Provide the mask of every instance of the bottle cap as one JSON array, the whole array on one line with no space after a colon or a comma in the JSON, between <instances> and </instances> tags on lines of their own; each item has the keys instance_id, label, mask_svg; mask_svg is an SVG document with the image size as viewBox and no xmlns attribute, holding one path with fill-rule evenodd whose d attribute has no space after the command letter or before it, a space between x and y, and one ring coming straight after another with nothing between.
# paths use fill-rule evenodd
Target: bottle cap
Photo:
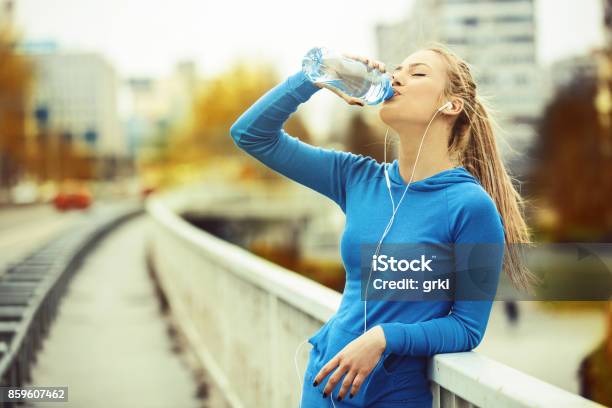
<instances>
[{"instance_id":1,"label":"bottle cap","mask_svg":"<svg viewBox=\"0 0 612 408\"><path fill-rule=\"evenodd\" d=\"M385 94L383 98L383 101L390 99L394 94L394 90L390 83L389 83L385 91Z\"/></svg>"}]
</instances>

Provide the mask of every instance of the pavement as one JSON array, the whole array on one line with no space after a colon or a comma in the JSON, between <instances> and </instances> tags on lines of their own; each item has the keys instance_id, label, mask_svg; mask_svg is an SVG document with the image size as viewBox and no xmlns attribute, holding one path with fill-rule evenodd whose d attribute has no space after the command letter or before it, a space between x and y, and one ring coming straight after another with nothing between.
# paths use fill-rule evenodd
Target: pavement
<instances>
[{"instance_id":1,"label":"pavement","mask_svg":"<svg viewBox=\"0 0 612 408\"><path fill-rule=\"evenodd\" d=\"M70 283L68 290L61 302L57 317L38 355L38 360L33 369L31 386L68 386L68 403L38 402L30 403L29 407L121 407L132 408L205 407L204 403L196 397L197 389L196 381L182 353L178 353L168 332L168 324L159 307L152 282L146 268L144 246L149 220L146 216L139 216L111 232L84 261Z\"/></svg>"}]
</instances>

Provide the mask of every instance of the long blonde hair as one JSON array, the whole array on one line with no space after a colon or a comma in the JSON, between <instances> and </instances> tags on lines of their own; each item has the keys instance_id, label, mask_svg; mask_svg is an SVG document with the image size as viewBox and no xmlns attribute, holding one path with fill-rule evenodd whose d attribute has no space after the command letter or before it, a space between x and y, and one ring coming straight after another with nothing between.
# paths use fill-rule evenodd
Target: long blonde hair
<instances>
[{"instance_id":1,"label":"long blonde hair","mask_svg":"<svg viewBox=\"0 0 612 408\"><path fill-rule=\"evenodd\" d=\"M540 280L526 267L520 255L520 249L525 246L532 246L531 231L524 219L524 212L526 201L515 188L498 151L493 125L497 125L485 100L477 94L477 88L468 63L459 57L444 45L436 42L424 47L441 55L447 63L448 78L445 96L463 99L464 107L454 123L448 143L449 154L479 180L483 187L494 201L503 220L505 240L504 270L515 287L533 294L533 285Z\"/></svg>"}]
</instances>

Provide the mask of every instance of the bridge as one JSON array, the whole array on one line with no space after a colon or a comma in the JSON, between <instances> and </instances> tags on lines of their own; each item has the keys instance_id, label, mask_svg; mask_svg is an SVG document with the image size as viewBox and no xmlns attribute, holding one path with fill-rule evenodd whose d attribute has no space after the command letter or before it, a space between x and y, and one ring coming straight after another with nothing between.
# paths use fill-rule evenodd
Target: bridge
<instances>
[{"instance_id":1,"label":"bridge","mask_svg":"<svg viewBox=\"0 0 612 408\"><path fill-rule=\"evenodd\" d=\"M188 222L183 215L205 211L207 216L235 218L247 222L264 218L268 225L279 222L276 232L284 240L288 222L296 222L298 228L322 210L305 196L288 205L276 206L244 202L239 195L224 194L222 201L213 187L205 191L177 190L153 196L143 206L138 203L116 203L71 220L60 235L44 236L40 245L4 263L0 283L0 375L3 387L68 386L68 402L61 406L181 407L297 407L310 345L304 345L294 362L296 346L319 329L339 308L341 294L299 274L257 256L235 242L229 242ZM430 359L428 371L435 407L603 407L574 393L475 351L441 354ZM28 402L29 406L59 406L59 403ZM595 333L603 334L603 327L594 323ZM17 406L5 400L0 407ZM495 310L492 319L503 319Z\"/></svg>"}]
</instances>

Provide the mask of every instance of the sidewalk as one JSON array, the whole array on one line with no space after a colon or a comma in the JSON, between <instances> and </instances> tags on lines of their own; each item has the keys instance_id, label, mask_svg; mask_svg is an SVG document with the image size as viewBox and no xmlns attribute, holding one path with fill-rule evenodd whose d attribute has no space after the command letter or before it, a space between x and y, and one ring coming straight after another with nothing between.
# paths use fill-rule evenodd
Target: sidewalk
<instances>
[{"instance_id":1,"label":"sidewalk","mask_svg":"<svg viewBox=\"0 0 612 408\"><path fill-rule=\"evenodd\" d=\"M144 263L144 241L148 219L142 216L126 223L110 233L84 262L70 284L68 291L60 306L58 316L52 327L34 368L32 386L68 386L68 403L62 403L61 407L144 407L202 407L203 402L195 398L196 386L189 370L178 355L173 353L165 321L159 311L158 301ZM28 405L34 407L57 407L58 403L39 402Z\"/></svg>"}]
</instances>

